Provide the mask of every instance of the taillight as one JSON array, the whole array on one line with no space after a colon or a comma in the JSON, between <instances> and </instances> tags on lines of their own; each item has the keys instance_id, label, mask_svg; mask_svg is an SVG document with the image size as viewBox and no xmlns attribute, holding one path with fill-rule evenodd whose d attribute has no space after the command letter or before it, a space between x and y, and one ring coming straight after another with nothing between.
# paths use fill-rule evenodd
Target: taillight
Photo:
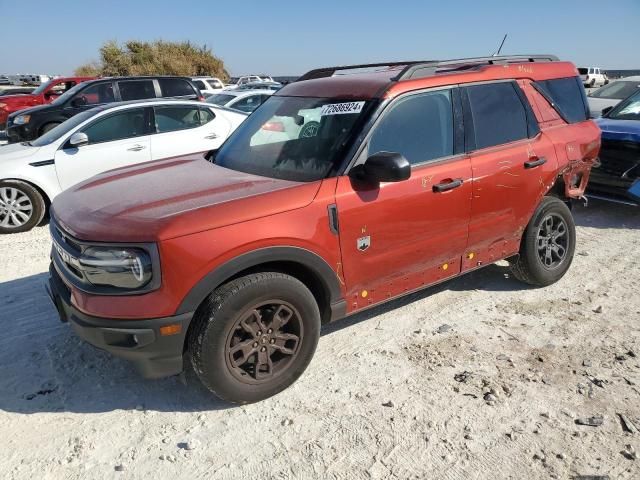
<instances>
[{"instance_id":1,"label":"taillight","mask_svg":"<svg viewBox=\"0 0 640 480\"><path fill-rule=\"evenodd\" d=\"M199 95L198 98L199 101L203 102L205 101L205 97L203 95Z\"/></svg>"},{"instance_id":2,"label":"taillight","mask_svg":"<svg viewBox=\"0 0 640 480\"><path fill-rule=\"evenodd\" d=\"M285 130L284 125L282 122L276 121L269 121L262 125L261 129L263 130L277 132L284 132Z\"/></svg>"}]
</instances>

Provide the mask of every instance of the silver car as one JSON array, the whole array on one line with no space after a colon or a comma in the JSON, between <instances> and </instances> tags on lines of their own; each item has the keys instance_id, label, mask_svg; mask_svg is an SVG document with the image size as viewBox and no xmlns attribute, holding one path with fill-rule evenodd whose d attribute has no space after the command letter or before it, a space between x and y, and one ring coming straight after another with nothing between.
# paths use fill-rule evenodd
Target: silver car
<instances>
[{"instance_id":1,"label":"silver car","mask_svg":"<svg viewBox=\"0 0 640 480\"><path fill-rule=\"evenodd\" d=\"M617 105L621 101L636 92L640 86L640 76L631 76L616 80L588 94L587 98L591 117L594 118L601 116L603 109Z\"/></svg>"}]
</instances>

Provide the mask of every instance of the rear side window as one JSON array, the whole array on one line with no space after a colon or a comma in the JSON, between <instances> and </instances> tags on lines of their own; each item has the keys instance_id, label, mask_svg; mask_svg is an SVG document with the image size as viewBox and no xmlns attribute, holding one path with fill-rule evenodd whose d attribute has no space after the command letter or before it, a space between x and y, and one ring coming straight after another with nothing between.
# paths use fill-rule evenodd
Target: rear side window
<instances>
[{"instance_id":1,"label":"rear side window","mask_svg":"<svg viewBox=\"0 0 640 480\"><path fill-rule=\"evenodd\" d=\"M569 123L575 123L587 120L589 117L589 113L584 88L578 77L564 78L534 82L533 85L552 105L565 121Z\"/></svg>"},{"instance_id":2,"label":"rear side window","mask_svg":"<svg viewBox=\"0 0 640 480\"><path fill-rule=\"evenodd\" d=\"M510 82L471 86L466 88L468 114L472 116L473 128L470 138L468 142L471 148L480 149L508 143L527 138L528 134L527 113L515 86Z\"/></svg>"},{"instance_id":3,"label":"rear side window","mask_svg":"<svg viewBox=\"0 0 640 480\"><path fill-rule=\"evenodd\" d=\"M376 127L369 142L368 155L384 151L401 153L411 164L417 164L431 160L452 155L454 150L453 133L453 115L451 95L451 90L444 90L409 96L395 104Z\"/></svg>"},{"instance_id":4,"label":"rear side window","mask_svg":"<svg viewBox=\"0 0 640 480\"><path fill-rule=\"evenodd\" d=\"M158 80L163 97L189 97L194 98L196 97L196 93L190 83L186 79L172 78L162 78Z\"/></svg>"},{"instance_id":5,"label":"rear side window","mask_svg":"<svg viewBox=\"0 0 640 480\"><path fill-rule=\"evenodd\" d=\"M137 80L133 81L121 81L117 83L120 91L120 96L123 101L137 100L155 98L155 90L152 80Z\"/></svg>"},{"instance_id":6,"label":"rear side window","mask_svg":"<svg viewBox=\"0 0 640 480\"><path fill-rule=\"evenodd\" d=\"M207 86L205 85L204 81L198 80L194 80L193 82L195 86L201 90L208 90Z\"/></svg>"},{"instance_id":7,"label":"rear side window","mask_svg":"<svg viewBox=\"0 0 640 480\"><path fill-rule=\"evenodd\" d=\"M183 106L168 106L166 107L155 107L155 117L156 129L158 133L162 133L193 128L200 126L199 107Z\"/></svg>"}]
</instances>

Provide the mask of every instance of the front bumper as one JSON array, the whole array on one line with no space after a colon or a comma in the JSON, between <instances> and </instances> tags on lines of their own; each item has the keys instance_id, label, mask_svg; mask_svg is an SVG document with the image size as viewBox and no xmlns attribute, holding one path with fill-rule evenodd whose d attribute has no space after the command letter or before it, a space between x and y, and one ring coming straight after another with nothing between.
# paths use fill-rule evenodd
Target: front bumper
<instances>
[{"instance_id":1,"label":"front bumper","mask_svg":"<svg viewBox=\"0 0 640 480\"><path fill-rule=\"evenodd\" d=\"M34 140L38 137L36 133L29 124L23 125L11 125L7 124L6 133L9 143L15 143Z\"/></svg>"},{"instance_id":2,"label":"front bumper","mask_svg":"<svg viewBox=\"0 0 640 480\"><path fill-rule=\"evenodd\" d=\"M62 322L69 322L77 335L87 342L114 355L131 361L144 378L159 378L179 374L183 369L183 355L186 335L193 313L191 312L171 317L137 320L109 319L90 316L81 312L71 304L71 291L63 281L55 267L51 264L47 291L58 312ZM166 336L160 335L160 327L177 324L181 327L179 333Z\"/></svg>"}]
</instances>

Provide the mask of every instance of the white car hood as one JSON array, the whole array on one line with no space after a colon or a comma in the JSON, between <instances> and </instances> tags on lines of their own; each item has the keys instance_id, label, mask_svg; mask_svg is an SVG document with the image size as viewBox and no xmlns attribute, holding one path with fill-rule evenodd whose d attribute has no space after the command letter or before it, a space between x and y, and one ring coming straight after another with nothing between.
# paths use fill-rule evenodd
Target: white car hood
<instances>
[{"instance_id":1,"label":"white car hood","mask_svg":"<svg viewBox=\"0 0 640 480\"><path fill-rule=\"evenodd\" d=\"M34 147L18 143L0 146L0 167L6 164L6 162L28 159L36 155L41 149L40 147Z\"/></svg>"},{"instance_id":2,"label":"white car hood","mask_svg":"<svg viewBox=\"0 0 640 480\"><path fill-rule=\"evenodd\" d=\"M621 100L615 99L607 99L599 98L587 97L590 113L593 118L600 117L603 109L608 107L617 105Z\"/></svg>"}]
</instances>

